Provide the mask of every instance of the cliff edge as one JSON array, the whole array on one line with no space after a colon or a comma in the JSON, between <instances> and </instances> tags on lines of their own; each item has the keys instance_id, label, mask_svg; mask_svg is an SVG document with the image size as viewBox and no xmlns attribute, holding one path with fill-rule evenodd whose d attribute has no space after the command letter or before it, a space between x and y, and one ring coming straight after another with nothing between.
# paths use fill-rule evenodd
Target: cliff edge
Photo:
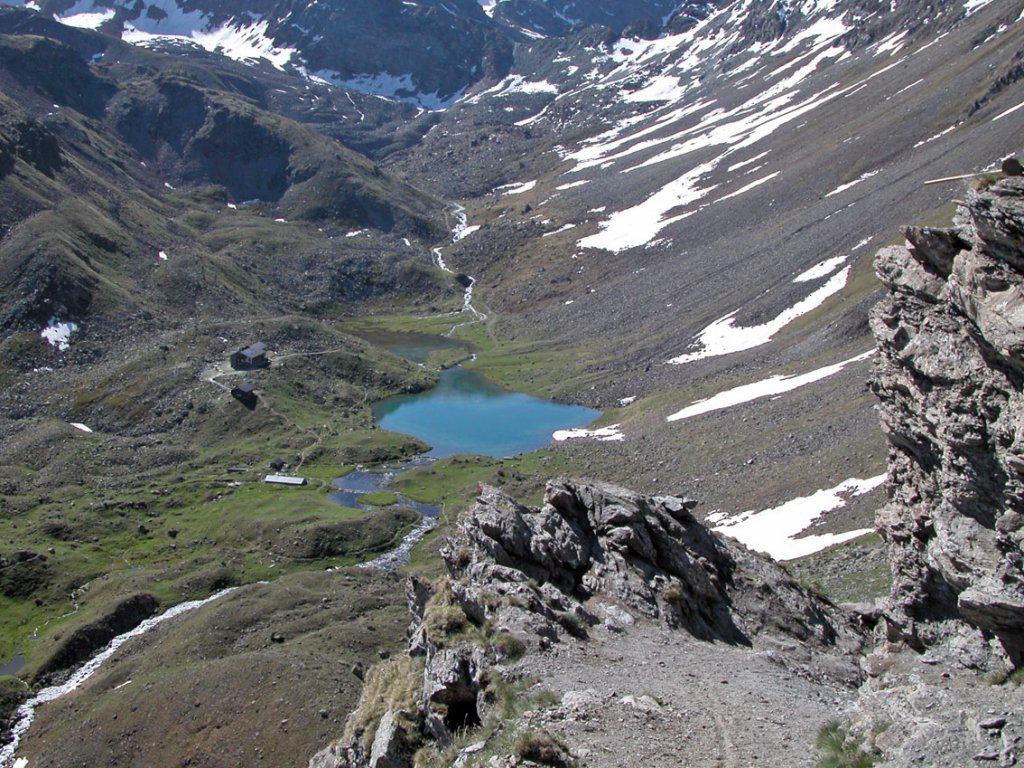
<instances>
[{"instance_id":1,"label":"cliff edge","mask_svg":"<svg viewBox=\"0 0 1024 768\"><path fill-rule=\"evenodd\" d=\"M895 584L885 616L887 640L904 642L918 650L944 648L950 660L967 667L990 670L1019 668L1024 652L1024 395L1024 178L1008 178L989 187L970 191L957 211L953 228L906 228L907 247L885 248L876 257L876 272L889 291L872 313L871 326L878 340L879 358L871 385L880 400L881 422L889 443L889 500L876 521L889 549Z\"/></svg>"}]
</instances>

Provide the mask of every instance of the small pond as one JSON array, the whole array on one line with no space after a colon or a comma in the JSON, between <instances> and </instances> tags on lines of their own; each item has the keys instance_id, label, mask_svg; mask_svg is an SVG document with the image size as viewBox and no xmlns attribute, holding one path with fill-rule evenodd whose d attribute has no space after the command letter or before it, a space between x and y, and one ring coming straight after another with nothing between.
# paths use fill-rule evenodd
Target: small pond
<instances>
[{"instance_id":1,"label":"small pond","mask_svg":"<svg viewBox=\"0 0 1024 768\"><path fill-rule=\"evenodd\" d=\"M374 417L381 428L416 436L432 446L428 456L440 457L464 453L501 457L530 452L548 446L555 430L587 425L600 415L599 411L581 406L566 405L503 389L474 371L456 367L442 372L438 386L421 393L393 397L373 405Z\"/></svg>"},{"instance_id":2,"label":"small pond","mask_svg":"<svg viewBox=\"0 0 1024 768\"><path fill-rule=\"evenodd\" d=\"M425 363L431 352L439 352L454 349L466 349L466 345L458 340L443 336L406 332L375 329L359 331L358 335L373 344L384 348L396 355L417 363Z\"/></svg>"},{"instance_id":3,"label":"small pond","mask_svg":"<svg viewBox=\"0 0 1024 768\"><path fill-rule=\"evenodd\" d=\"M417 466L425 466L433 461L429 458L417 457L412 459L371 469L360 469L333 480L334 490L329 492L328 497L331 501L341 506L369 511L380 508L362 502L362 496L382 490L390 490L397 498L396 505L413 510L428 518L436 518L440 512L439 506L414 501L390 489L390 484L398 474Z\"/></svg>"}]
</instances>

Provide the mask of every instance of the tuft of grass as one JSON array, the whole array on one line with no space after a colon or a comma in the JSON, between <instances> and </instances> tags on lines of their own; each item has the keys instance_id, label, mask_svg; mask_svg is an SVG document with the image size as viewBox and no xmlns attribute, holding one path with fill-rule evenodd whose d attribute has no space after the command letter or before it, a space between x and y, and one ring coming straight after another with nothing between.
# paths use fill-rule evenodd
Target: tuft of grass
<instances>
[{"instance_id":1,"label":"tuft of grass","mask_svg":"<svg viewBox=\"0 0 1024 768\"><path fill-rule=\"evenodd\" d=\"M515 743L514 752L519 758L532 761L541 765L554 766L558 768L567 768L574 763L568 754L568 750L552 736L545 731L526 731L518 737Z\"/></svg>"},{"instance_id":2,"label":"tuft of grass","mask_svg":"<svg viewBox=\"0 0 1024 768\"><path fill-rule=\"evenodd\" d=\"M347 722L343 738L347 741L361 733L364 748L369 752L378 724L388 711L394 712L400 724L412 738L415 734L416 724L408 714L416 711L418 698L422 689L423 659L401 656L376 665L368 671L357 708Z\"/></svg>"},{"instance_id":3,"label":"tuft of grass","mask_svg":"<svg viewBox=\"0 0 1024 768\"><path fill-rule=\"evenodd\" d=\"M864 737L850 733L848 725L837 719L826 724L819 732L816 743L819 756L816 768L870 768L875 765L876 755L866 751L864 747Z\"/></svg>"},{"instance_id":4,"label":"tuft of grass","mask_svg":"<svg viewBox=\"0 0 1024 768\"><path fill-rule=\"evenodd\" d=\"M576 614L570 611L565 611L557 614L557 622L571 635L578 638L586 636L586 622Z\"/></svg>"},{"instance_id":5,"label":"tuft of grass","mask_svg":"<svg viewBox=\"0 0 1024 768\"><path fill-rule=\"evenodd\" d=\"M463 609L456 601L446 580L430 599L425 607L424 626L427 636L441 649L461 639L484 640L482 634L472 622Z\"/></svg>"},{"instance_id":6,"label":"tuft of grass","mask_svg":"<svg viewBox=\"0 0 1024 768\"><path fill-rule=\"evenodd\" d=\"M980 191L989 187L1007 177L1000 171L994 171L975 175L972 179L969 180L969 185L972 189Z\"/></svg>"},{"instance_id":7,"label":"tuft of grass","mask_svg":"<svg viewBox=\"0 0 1024 768\"><path fill-rule=\"evenodd\" d=\"M495 635L492 641L492 646L499 656L508 661L513 661L523 656L526 651L526 645L524 641L517 637L506 632L502 632Z\"/></svg>"},{"instance_id":8,"label":"tuft of grass","mask_svg":"<svg viewBox=\"0 0 1024 768\"><path fill-rule=\"evenodd\" d=\"M662 596L665 601L671 605L680 606L686 601L686 591L681 582L677 580L673 579L666 586L662 592Z\"/></svg>"},{"instance_id":9,"label":"tuft of grass","mask_svg":"<svg viewBox=\"0 0 1024 768\"><path fill-rule=\"evenodd\" d=\"M1006 670L1002 670L990 673L984 678L985 682L990 685L1010 685L1019 686L1024 684L1024 669L1018 669L1011 672Z\"/></svg>"}]
</instances>

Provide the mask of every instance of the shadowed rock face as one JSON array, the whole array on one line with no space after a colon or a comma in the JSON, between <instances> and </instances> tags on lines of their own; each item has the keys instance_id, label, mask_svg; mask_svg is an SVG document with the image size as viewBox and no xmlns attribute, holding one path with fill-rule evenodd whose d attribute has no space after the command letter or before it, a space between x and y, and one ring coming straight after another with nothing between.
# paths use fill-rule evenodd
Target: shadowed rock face
<instances>
[{"instance_id":1,"label":"shadowed rock face","mask_svg":"<svg viewBox=\"0 0 1024 768\"><path fill-rule=\"evenodd\" d=\"M1020 665L1024 656L1024 578L1021 545L1024 540L1024 329L1024 179L1007 179L983 190L970 192L951 229L907 228L908 247L883 248L876 258L876 271L890 293L874 310L871 322L881 352L871 387L881 400L881 421L889 442L890 499L877 521L890 549L894 580L886 627L891 640L903 640L915 647L938 646L956 650L953 658L969 666Z\"/></svg>"},{"instance_id":2,"label":"shadowed rock face","mask_svg":"<svg viewBox=\"0 0 1024 768\"><path fill-rule=\"evenodd\" d=\"M452 588L465 609L483 605L479 592L496 589L504 596L518 595L520 604L529 604L534 612L552 619L569 604L584 603L592 597L610 598L700 638L750 646L760 634L779 634L818 646L855 642L839 611L806 593L781 568L737 543L715 536L689 512L697 502L673 496L650 497L608 484L561 481L549 483L541 509L527 508L494 488L485 487L476 506L462 519L456 540L443 551L452 579ZM500 624L512 618L481 613L481 619L497 619ZM584 608L582 618L591 621Z\"/></svg>"}]
</instances>

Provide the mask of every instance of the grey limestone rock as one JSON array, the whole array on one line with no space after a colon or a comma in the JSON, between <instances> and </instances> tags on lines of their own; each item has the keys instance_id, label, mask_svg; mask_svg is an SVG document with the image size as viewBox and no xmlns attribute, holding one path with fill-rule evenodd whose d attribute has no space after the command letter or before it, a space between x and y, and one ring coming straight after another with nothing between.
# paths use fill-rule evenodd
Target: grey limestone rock
<instances>
[{"instance_id":1,"label":"grey limestone rock","mask_svg":"<svg viewBox=\"0 0 1024 768\"><path fill-rule=\"evenodd\" d=\"M947 651L950 659L974 668L1018 666L1024 661L1024 582L1021 526L1024 519L1024 316L1024 179L1006 179L988 188L970 192L953 229L907 229L909 247L883 248L876 260L876 271L890 292L873 311L871 321L880 352L871 386L881 401L881 421L889 443L889 500L877 519L889 547L895 583L885 616L888 639L904 641L919 650L929 646Z\"/></svg>"},{"instance_id":2,"label":"grey limestone rock","mask_svg":"<svg viewBox=\"0 0 1024 768\"><path fill-rule=\"evenodd\" d=\"M715 536L690 513L696 502L676 497L646 496L610 484L562 480L549 483L542 508L528 509L495 488L483 487L477 505L461 519L457 534L442 551L451 574L451 589L467 613L518 635L537 631L521 620L528 614L579 629L599 622L590 598L608 599L702 639L749 646L769 636L843 654L859 651L862 639L845 613L801 589L783 569L734 542ZM513 614L507 608L511 601L525 609ZM496 602L487 598L493 593L502 597ZM566 623L565 613L577 618ZM772 647L787 647L786 641Z\"/></svg>"}]
</instances>

